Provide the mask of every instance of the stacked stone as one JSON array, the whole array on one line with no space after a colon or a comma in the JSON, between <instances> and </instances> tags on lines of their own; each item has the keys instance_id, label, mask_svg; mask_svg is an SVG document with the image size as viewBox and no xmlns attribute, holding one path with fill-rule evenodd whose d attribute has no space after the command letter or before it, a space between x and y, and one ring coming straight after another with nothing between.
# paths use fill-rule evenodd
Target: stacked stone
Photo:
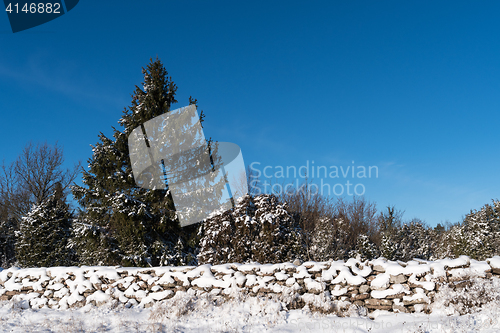
<instances>
[{"instance_id":1,"label":"stacked stone","mask_svg":"<svg viewBox=\"0 0 500 333\"><path fill-rule=\"evenodd\" d=\"M252 297L269 297L281 301L289 309L307 307L324 312L330 312L354 305L371 311L380 310L395 312L430 312L435 293L442 285L447 284L455 288L462 288L470 284L470 277L490 278L500 275L500 256L480 262L463 256L456 259L446 259L434 261L415 260L407 263L388 261L382 258L364 262L352 258L346 262L340 261L268 264L234 264L173 267L139 268L107 267L62 267L25 269L11 268L0 272L0 301L17 300L23 303L25 307L40 308L44 307L64 309L92 304L97 306L110 302L120 303L127 307L136 306L147 307L172 297L180 291L194 296L207 293L219 297L231 297L237 293L242 293Z\"/></svg>"}]
</instances>

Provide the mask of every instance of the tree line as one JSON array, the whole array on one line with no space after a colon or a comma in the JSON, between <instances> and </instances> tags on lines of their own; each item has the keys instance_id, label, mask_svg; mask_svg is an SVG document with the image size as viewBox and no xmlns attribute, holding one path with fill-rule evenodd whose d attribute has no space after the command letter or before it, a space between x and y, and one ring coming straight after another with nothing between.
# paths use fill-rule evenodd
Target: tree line
<instances>
[{"instance_id":1,"label":"tree line","mask_svg":"<svg viewBox=\"0 0 500 333\"><path fill-rule=\"evenodd\" d=\"M62 147L48 143L28 144L14 162L8 165L3 164L0 171L0 266L7 267L15 265L21 267L83 265L151 266L233 262L277 262L299 260L335 260L355 257L370 259L381 256L391 260L433 259L466 255L480 260L500 253L500 201L494 201L477 211L472 211L460 222L444 226L439 224L433 229L418 219L403 221L403 212L391 206L378 211L375 204L367 201L361 197L332 199L306 190L296 190L279 196L251 194L237 200L233 209L216 214L203 222L180 228L170 189L146 189L135 186L127 140L132 131L149 120L170 111L175 104L177 87L159 59L152 59L142 71L144 82L133 91L131 105L124 109L119 120L120 129L114 128L111 138L99 133L97 144L93 144L87 170L79 165L65 170ZM73 209L67 200L72 195L79 204ZM82 185L74 184L81 171ZM188 104L197 104L197 100L189 96ZM201 112L201 122L205 115Z\"/></svg>"}]
</instances>

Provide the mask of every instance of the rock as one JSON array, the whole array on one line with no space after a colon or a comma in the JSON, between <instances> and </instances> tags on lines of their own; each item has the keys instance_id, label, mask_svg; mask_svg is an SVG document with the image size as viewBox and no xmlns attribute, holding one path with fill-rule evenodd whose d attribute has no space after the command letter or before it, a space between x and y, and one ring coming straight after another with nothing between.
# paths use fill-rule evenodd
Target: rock
<instances>
[{"instance_id":1,"label":"rock","mask_svg":"<svg viewBox=\"0 0 500 333\"><path fill-rule=\"evenodd\" d=\"M144 308L149 308L153 306L154 304L154 302L149 302L145 304L144 303Z\"/></svg>"},{"instance_id":2,"label":"rock","mask_svg":"<svg viewBox=\"0 0 500 333\"><path fill-rule=\"evenodd\" d=\"M154 285L150 287L149 290L153 292L156 292L163 291L163 288L162 287L157 285Z\"/></svg>"},{"instance_id":3,"label":"rock","mask_svg":"<svg viewBox=\"0 0 500 333\"><path fill-rule=\"evenodd\" d=\"M84 299L83 301L79 301L74 303L69 306L71 308L79 308L85 306L85 302L86 302Z\"/></svg>"},{"instance_id":4,"label":"rock","mask_svg":"<svg viewBox=\"0 0 500 333\"><path fill-rule=\"evenodd\" d=\"M406 295L404 292L402 292L397 294L391 295L389 295L384 298L388 299L399 299Z\"/></svg>"},{"instance_id":5,"label":"rock","mask_svg":"<svg viewBox=\"0 0 500 333\"><path fill-rule=\"evenodd\" d=\"M393 304L393 307L392 308L394 312L408 313L409 312L407 308L404 305L400 304Z\"/></svg>"},{"instance_id":6,"label":"rock","mask_svg":"<svg viewBox=\"0 0 500 333\"><path fill-rule=\"evenodd\" d=\"M351 295L354 294L359 294L359 288L356 286L348 286L347 289L347 294Z\"/></svg>"},{"instance_id":7,"label":"rock","mask_svg":"<svg viewBox=\"0 0 500 333\"><path fill-rule=\"evenodd\" d=\"M392 309L392 306L390 305L374 305L366 304L364 305L367 309L374 310L387 310L387 311Z\"/></svg>"},{"instance_id":8,"label":"rock","mask_svg":"<svg viewBox=\"0 0 500 333\"><path fill-rule=\"evenodd\" d=\"M403 274L398 274L400 275L391 275L390 278L390 283L395 284L401 284L406 282L407 281L407 277Z\"/></svg>"},{"instance_id":9,"label":"rock","mask_svg":"<svg viewBox=\"0 0 500 333\"><path fill-rule=\"evenodd\" d=\"M409 300L403 300L403 304L406 306L409 306L417 304L427 304L427 301L423 299L419 298L421 299Z\"/></svg>"},{"instance_id":10,"label":"rock","mask_svg":"<svg viewBox=\"0 0 500 333\"><path fill-rule=\"evenodd\" d=\"M379 265L374 265L373 267L373 271L380 272L384 273L385 272L385 268L383 266Z\"/></svg>"},{"instance_id":11,"label":"rock","mask_svg":"<svg viewBox=\"0 0 500 333\"><path fill-rule=\"evenodd\" d=\"M364 294L355 294L351 296L351 300L357 301L358 300L365 300L369 298L370 296L370 294L366 293L362 293Z\"/></svg>"},{"instance_id":12,"label":"rock","mask_svg":"<svg viewBox=\"0 0 500 333\"><path fill-rule=\"evenodd\" d=\"M302 263L302 260L301 260L297 258L297 259L294 260L293 263L295 266L299 266L302 265L303 261Z\"/></svg>"},{"instance_id":13,"label":"rock","mask_svg":"<svg viewBox=\"0 0 500 333\"><path fill-rule=\"evenodd\" d=\"M373 290L384 290L388 288L390 284L389 279L390 279L390 275L385 273L380 273L382 274L377 275L375 279L370 282L370 288Z\"/></svg>"},{"instance_id":14,"label":"rock","mask_svg":"<svg viewBox=\"0 0 500 333\"><path fill-rule=\"evenodd\" d=\"M359 293L364 294L364 293L368 293L370 291L370 287L368 285L364 284L360 286L359 287Z\"/></svg>"},{"instance_id":15,"label":"rock","mask_svg":"<svg viewBox=\"0 0 500 333\"><path fill-rule=\"evenodd\" d=\"M380 306L392 306L393 303L392 300L380 299L366 299L365 302L366 305L370 305L375 306L375 305Z\"/></svg>"}]
</instances>

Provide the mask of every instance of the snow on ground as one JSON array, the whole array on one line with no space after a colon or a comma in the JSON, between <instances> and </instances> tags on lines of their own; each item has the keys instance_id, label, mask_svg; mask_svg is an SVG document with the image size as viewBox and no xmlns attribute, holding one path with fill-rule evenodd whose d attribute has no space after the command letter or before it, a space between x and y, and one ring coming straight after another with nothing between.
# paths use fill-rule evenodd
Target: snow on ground
<instances>
[{"instance_id":1,"label":"snow on ground","mask_svg":"<svg viewBox=\"0 0 500 333\"><path fill-rule=\"evenodd\" d=\"M389 289L390 275L405 274L410 276L409 282L419 286L413 296L403 296L403 300L426 297L425 290L434 290L434 281L416 280L431 272L434 278L449 275L457 279L440 287L434 298L431 314L418 313L406 314L376 310L367 318L365 309L353 306L341 314L324 314L309 311L307 307L299 310L286 310L284 303L271 299L245 295L234 290L228 299L213 292L199 293L189 288L187 292L179 291L171 298L165 300L164 293L174 294L171 290L150 293L158 302L148 309L136 304L126 308L127 303L112 299L102 291L97 291L86 297L105 304L98 307L89 302L83 307L53 309L46 307L39 309L31 309L26 298L32 294L16 295L9 301L0 301L0 332L209 332L302 332L411 333L500 332L500 279L497 275L484 279L487 269L500 269L500 256L481 262L461 257L456 259L445 259L432 262L411 262L400 264L379 259L373 261L370 267L380 272L371 282L373 298L378 299L394 294L406 293L404 285L393 283ZM100 284L103 278L120 281L129 291L133 279L129 276L122 278L117 274L125 268L116 269L106 267L90 268L60 267L56 268L19 270L15 268L0 271L5 290L16 291L30 286L35 291L42 289L41 283L52 277L54 281L47 287L57 293L65 288L58 280L65 279L69 289L84 291L89 288L88 283ZM258 268L261 273L274 273L278 281L287 281L292 278L280 271L284 264L270 265L238 264L211 266L203 265L191 270L187 268L155 268L157 276L143 273L141 268L127 268L128 274L140 274L141 279L149 285L161 282L167 285L174 282L173 277L181 279L193 278L192 284L198 286L211 286L228 287L233 284L225 279L216 279L214 273L234 274L233 278L243 284L243 273L247 273L245 282L251 286L268 277L251 274ZM306 263L296 268L293 278L303 278L308 290L322 288L321 281L328 281L358 285L365 282L372 269L367 266L359 266L354 259L347 262L331 262L328 269L321 263ZM311 279L311 272L322 273L320 281ZM37 282L31 282L27 276L40 276ZM22 274L22 279L7 278L9 273L17 276ZM334 288L330 294L340 293L344 293ZM72 272L74 279L68 279L68 272Z\"/></svg>"},{"instance_id":2,"label":"snow on ground","mask_svg":"<svg viewBox=\"0 0 500 333\"><path fill-rule=\"evenodd\" d=\"M186 293L177 293L175 297L149 308L126 308L109 304L97 308L90 304L82 308L67 310L42 309L36 310L22 308L22 303L12 301L0 302L0 332L178 332L342 332L371 333L375 332L394 333L427 332L431 333L480 332L500 332L499 316L500 312L498 304L491 304L475 314L447 316L442 306L434 310L432 314L397 314L379 311L375 313L374 319L359 316L354 309L345 317L312 313L306 309L286 311L279 302L251 297L245 299L237 298L218 305L217 298L209 295L202 297L195 297Z\"/></svg>"}]
</instances>

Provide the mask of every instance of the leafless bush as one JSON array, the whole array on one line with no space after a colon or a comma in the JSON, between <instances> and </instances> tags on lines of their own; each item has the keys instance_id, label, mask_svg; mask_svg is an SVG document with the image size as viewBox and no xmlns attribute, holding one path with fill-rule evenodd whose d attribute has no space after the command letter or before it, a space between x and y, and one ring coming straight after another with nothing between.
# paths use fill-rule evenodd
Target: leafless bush
<instances>
[{"instance_id":1,"label":"leafless bush","mask_svg":"<svg viewBox=\"0 0 500 333\"><path fill-rule=\"evenodd\" d=\"M498 307L500 304L500 295L497 293L500 286L500 279L496 278L490 279L484 279L476 277L470 277L466 276L462 281L441 286L434 300L434 306L447 308L449 312L456 313L461 315L475 313L479 311L487 305L491 307Z\"/></svg>"},{"instance_id":2,"label":"leafless bush","mask_svg":"<svg viewBox=\"0 0 500 333\"><path fill-rule=\"evenodd\" d=\"M355 249L358 236L363 233L374 240L378 234L376 205L367 201L362 197L354 197L350 200L339 197L336 200L311 191L310 185L307 181L298 188L290 189L279 196L280 200L287 203L287 209L304 231L308 260L344 259L348 256L350 251Z\"/></svg>"},{"instance_id":3,"label":"leafless bush","mask_svg":"<svg viewBox=\"0 0 500 333\"><path fill-rule=\"evenodd\" d=\"M375 238L378 232L376 216L377 212L375 203L371 203L363 197L353 197L351 202L340 197L339 198L336 207L337 218L344 220L342 227L345 231L347 238L345 245L349 248L355 248L357 239L360 234L364 234L371 238Z\"/></svg>"},{"instance_id":4,"label":"leafless bush","mask_svg":"<svg viewBox=\"0 0 500 333\"><path fill-rule=\"evenodd\" d=\"M33 204L38 204L53 194L57 186L61 186L63 193L67 193L69 187L78 175L80 164L75 165L72 169L65 169L62 167L64 162L63 149L56 144L51 146L47 142L35 144L30 142L22 151L18 157L14 162L7 166L3 163L0 178L0 214L18 219L27 214Z\"/></svg>"}]
</instances>

